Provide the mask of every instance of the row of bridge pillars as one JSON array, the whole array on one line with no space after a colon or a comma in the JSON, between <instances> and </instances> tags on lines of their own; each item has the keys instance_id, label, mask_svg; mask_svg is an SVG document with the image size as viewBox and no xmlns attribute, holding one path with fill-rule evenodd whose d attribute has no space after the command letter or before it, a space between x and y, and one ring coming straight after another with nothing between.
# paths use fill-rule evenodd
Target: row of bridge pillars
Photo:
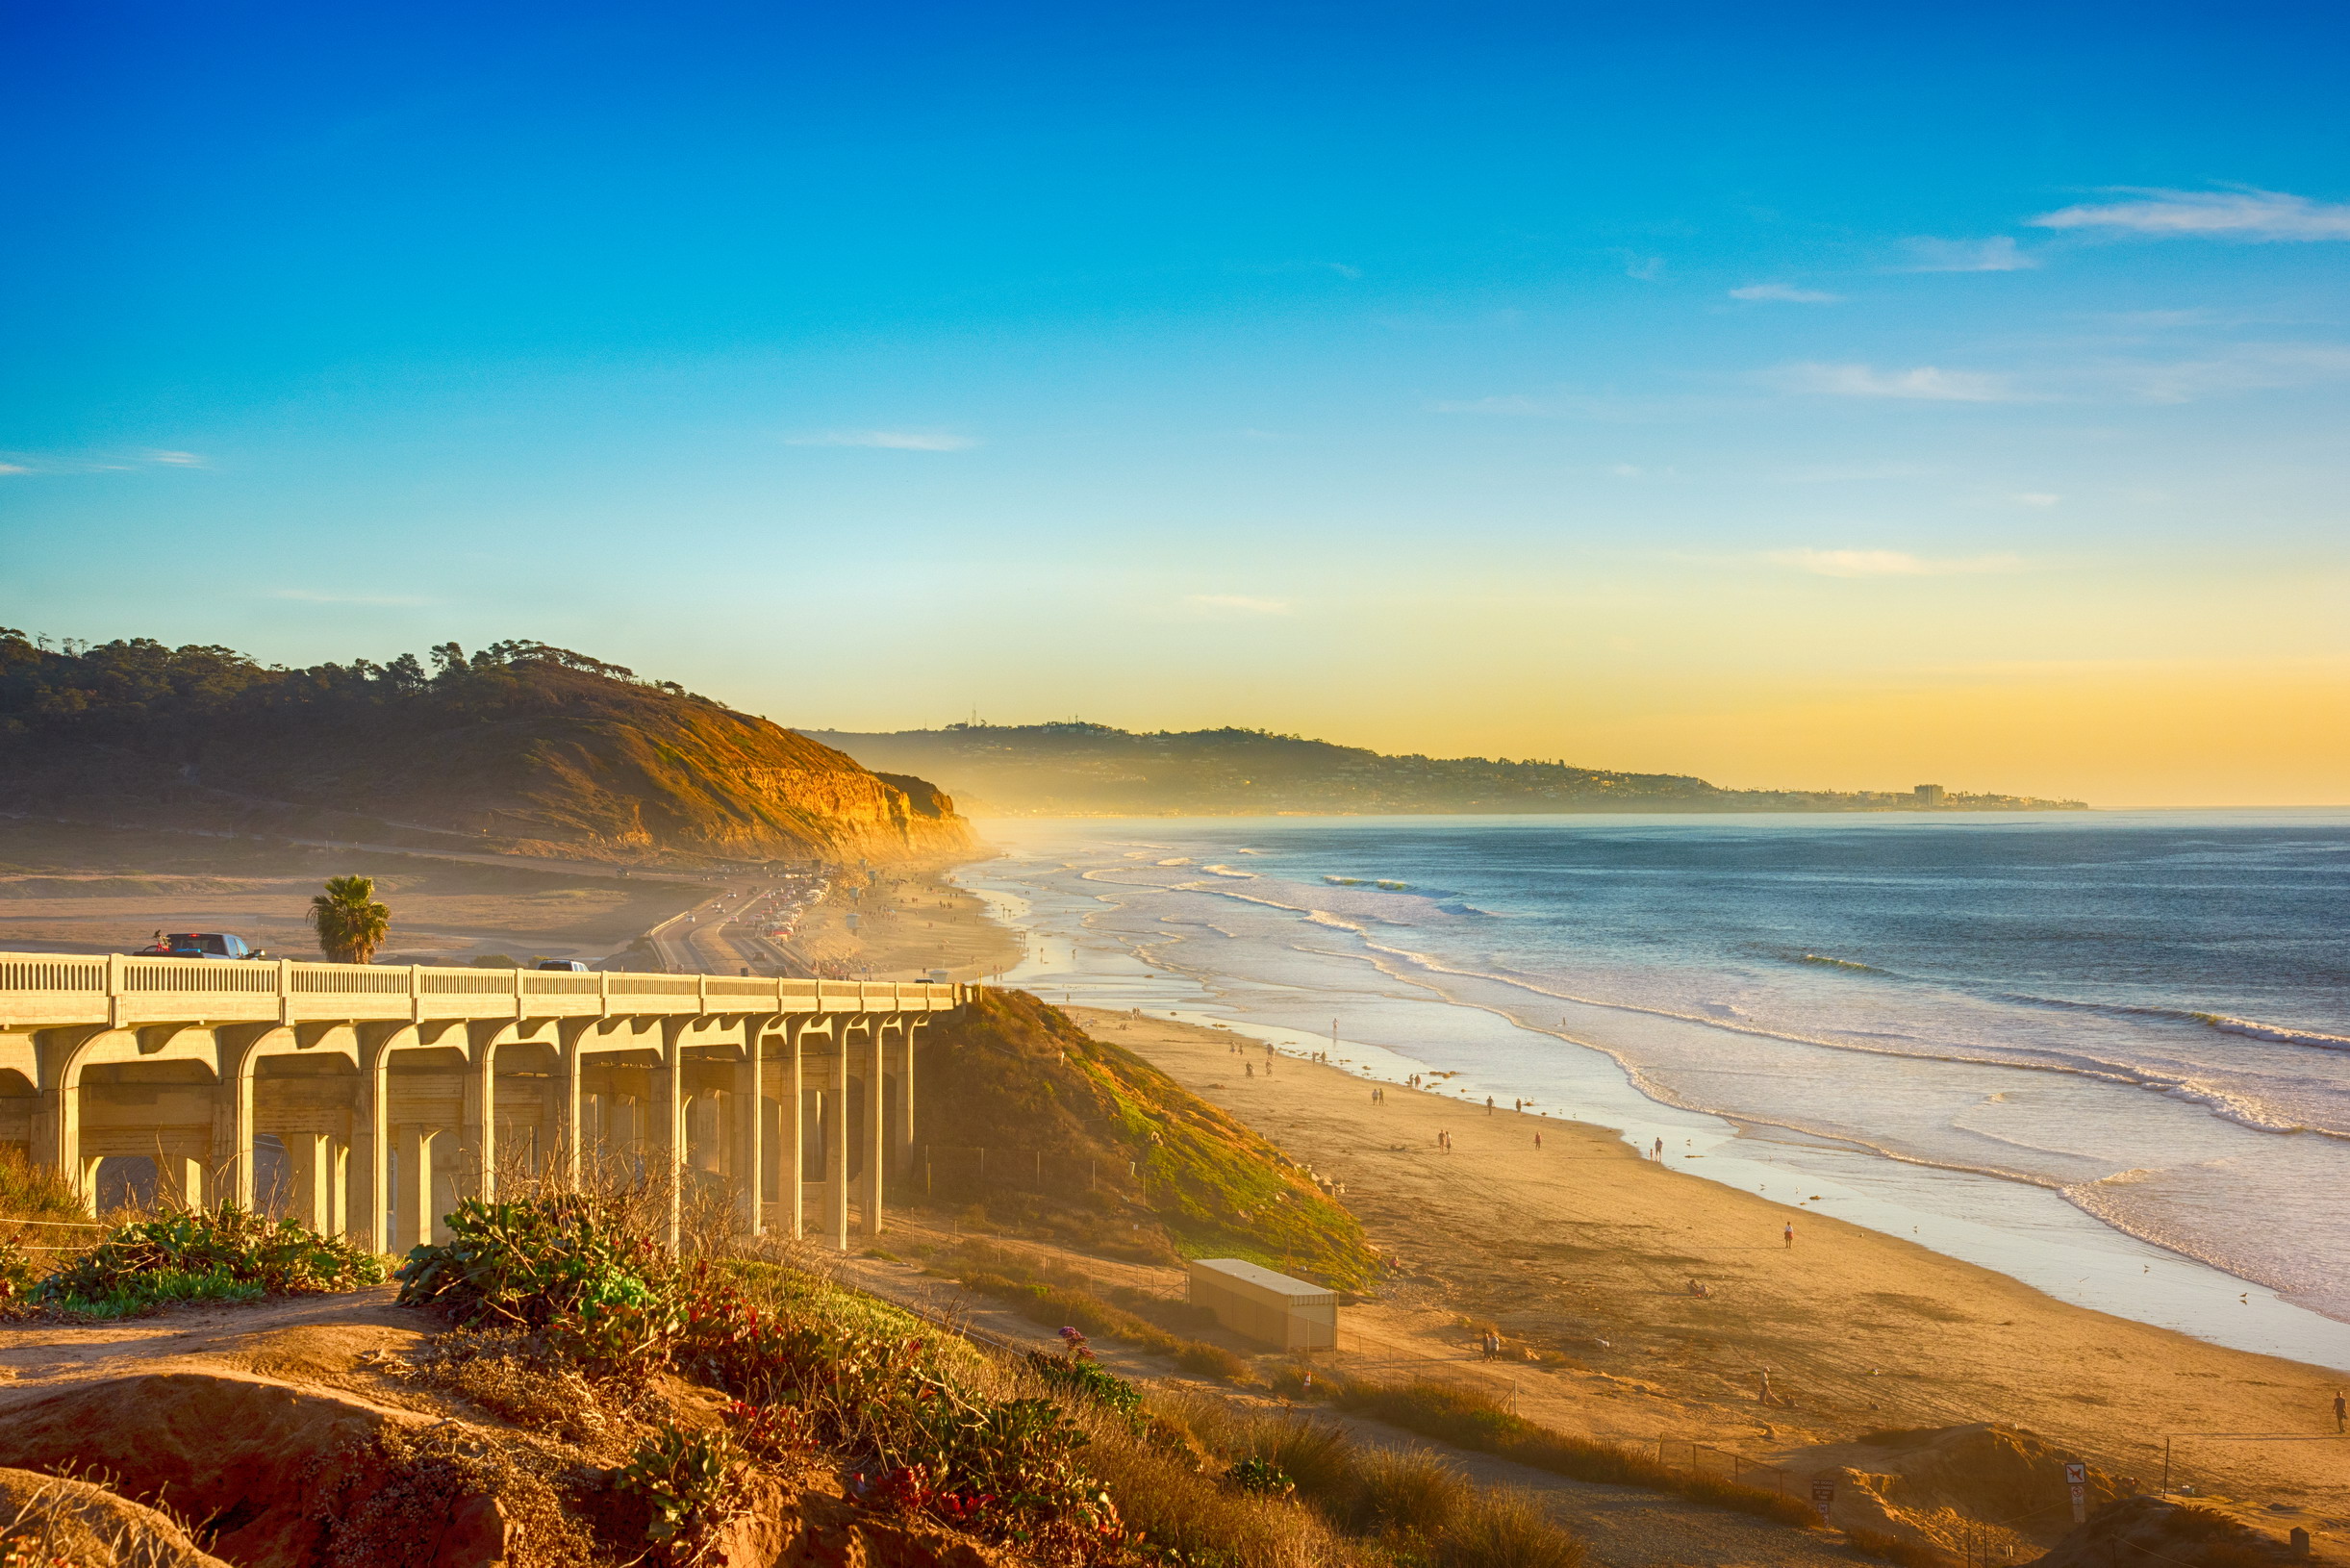
<instances>
[{"instance_id":1,"label":"row of bridge pillars","mask_svg":"<svg viewBox=\"0 0 2350 1568\"><path fill-rule=\"evenodd\" d=\"M63 1073L39 1118L26 1118L35 1158L48 1157L93 1201L133 1195L169 1205L241 1201L394 1253L446 1233L442 1221L461 1198L496 1198L502 1176L574 1184L616 1174L668 1194L668 1244L676 1246L687 1191L722 1203L735 1233L814 1235L846 1250L855 1227L872 1236L884 1227L884 1184L911 1170L915 1147L914 1045L921 1015L835 1016L680 1021L649 1038L550 1024L387 1033L343 1054L270 1055L222 1047L210 1073L197 1053L173 1063L100 1062ZM136 1192L125 1179L143 1163L153 1175Z\"/></svg>"}]
</instances>

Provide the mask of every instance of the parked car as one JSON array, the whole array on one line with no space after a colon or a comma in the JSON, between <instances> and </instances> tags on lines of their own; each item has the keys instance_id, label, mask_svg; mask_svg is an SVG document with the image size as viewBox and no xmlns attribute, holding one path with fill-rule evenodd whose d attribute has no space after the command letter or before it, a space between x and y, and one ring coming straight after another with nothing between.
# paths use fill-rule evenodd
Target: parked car
<instances>
[{"instance_id":1,"label":"parked car","mask_svg":"<svg viewBox=\"0 0 2350 1568\"><path fill-rule=\"evenodd\" d=\"M260 949L252 948L240 937L233 933L204 932L160 933L154 945L139 950L137 956L165 956L190 958L262 959L267 955Z\"/></svg>"},{"instance_id":2,"label":"parked car","mask_svg":"<svg viewBox=\"0 0 2350 1568\"><path fill-rule=\"evenodd\" d=\"M535 966L537 970L574 973L591 973L591 966L583 961L569 959L550 959L542 961Z\"/></svg>"}]
</instances>

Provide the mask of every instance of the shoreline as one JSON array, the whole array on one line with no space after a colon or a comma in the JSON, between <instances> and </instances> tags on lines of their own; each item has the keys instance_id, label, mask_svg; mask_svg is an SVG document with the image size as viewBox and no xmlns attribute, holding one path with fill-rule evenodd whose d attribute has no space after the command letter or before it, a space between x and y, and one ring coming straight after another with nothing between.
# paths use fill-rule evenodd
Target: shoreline
<instances>
[{"instance_id":1,"label":"shoreline","mask_svg":"<svg viewBox=\"0 0 2350 1568\"><path fill-rule=\"evenodd\" d=\"M1855 1141L1830 1139L1725 1113L1683 1107L1641 1089L1637 1075L1605 1047L1519 1021L1502 1007L1430 991L1422 1004L1476 1017L1467 1046L1456 1017L1445 1050L1414 1053L1345 1038L1335 1052L1392 1085L1416 1072L1452 1072L1448 1083L1508 1101L1532 1088L1550 1098L1543 1107L1609 1126L1626 1146L1646 1149L1662 1136L1694 1173L1728 1188L1795 1199L1780 1206L1801 1213L1829 1212L1886 1235L1911 1240L2085 1310L2100 1311L2247 1353L2275 1355L2350 1375L2350 1325L2295 1303L2275 1290L2109 1223L2056 1187L1885 1153ZM958 872L1005 924L1029 931L1028 957L1002 979L1047 998L1222 1024L1300 1052L1329 1049L1330 1039L1253 1019L1239 985L1143 962L1127 949L1052 929L1029 893L980 885L987 863L977 861ZM1515 1081L1512 1066L1543 1082Z\"/></svg>"}]
</instances>

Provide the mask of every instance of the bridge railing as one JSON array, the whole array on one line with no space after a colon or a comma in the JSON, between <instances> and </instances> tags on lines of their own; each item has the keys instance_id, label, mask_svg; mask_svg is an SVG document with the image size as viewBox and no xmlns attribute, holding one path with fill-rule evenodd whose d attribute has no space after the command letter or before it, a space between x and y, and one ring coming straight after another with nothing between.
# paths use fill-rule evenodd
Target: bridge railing
<instances>
[{"instance_id":1,"label":"bridge railing","mask_svg":"<svg viewBox=\"0 0 2350 1568\"><path fill-rule=\"evenodd\" d=\"M961 999L959 986L923 982L848 981L690 974L358 965L287 960L195 959L120 955L82 956L0 952L0 1026L101 1022L118 1026L148 1022L427 1017L570 1016L620 1013L740 1014L764 1012L922 1011L954 1007Z\"/></svg>"}]
</instances>

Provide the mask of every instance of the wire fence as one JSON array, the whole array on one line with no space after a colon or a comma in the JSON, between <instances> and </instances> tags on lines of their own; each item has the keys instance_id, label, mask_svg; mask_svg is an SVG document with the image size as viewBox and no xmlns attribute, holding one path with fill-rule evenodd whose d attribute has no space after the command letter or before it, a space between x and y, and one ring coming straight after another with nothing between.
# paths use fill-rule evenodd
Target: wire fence
<instances>
[{"instance_id":1,"label":"wire fence","mask_svg":"<svg viewBox=\"0 0 2350 1568\"><path fill-rule=\"evenodd\" d=\"M1067 1200L1082 1199L1103 1191L1130 1191L1138 1176L1138 1162L1051 1151L1033 1147L921 1145L916 1175L926 1197L979 1197L991 1192L1016 1192Z\"/></svg>"}]
</instances>

